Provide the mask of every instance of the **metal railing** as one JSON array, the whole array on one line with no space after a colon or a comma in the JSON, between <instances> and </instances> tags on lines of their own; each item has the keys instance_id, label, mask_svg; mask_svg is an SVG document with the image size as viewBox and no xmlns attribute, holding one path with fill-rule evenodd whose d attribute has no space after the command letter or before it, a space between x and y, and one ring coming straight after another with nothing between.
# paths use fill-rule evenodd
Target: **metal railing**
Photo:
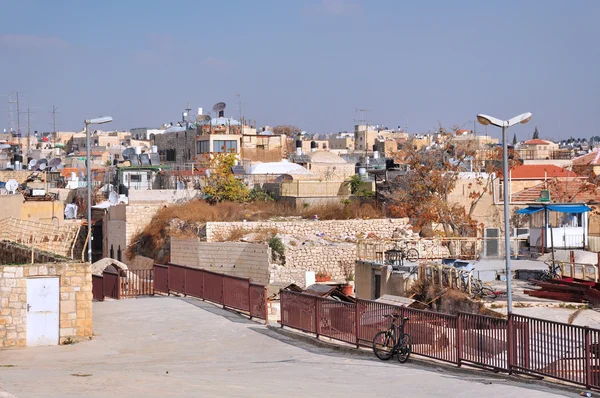
<instances>
[{"instance_id":1,"label":"metal railing","mask_svg":"<svg viewBox=\"0 0 600 398\"><path fill-rule=\"evenodd\" d=\"M153 278L153 269L131 270L120 270L120 296L129 298L144 295L154 295Z\"/></svg>"},{"instance_id":2,"label":"metal railing","mask_svg":"<svg viewBox=\"0 0 600 398\"><path fill-rule=\"evenodd\" d=\"M354 303L346 303L297 292L280 291L281 327L288 327L356 345L370 347L376 333L389 327L389 320L383 315L398 314L409 318L405 331L412 336L412 353L459 365L466 364L496 371L517 372L549 377L592 388L600 388L600 330L517 315L512 315L507 319L464 313L452 315L395 306L372 301L358 300Z\"/></svg>"},{"instance_id":3,"label":"metal railing","mask_svg":"<svg viewBox=\"0 0 600 398\"><path fill-rule=\"evenodd\" d=\"M198 298L223 305L223 308L229 308L247 313L251 316L267 321L268 317L267 291L265 286L253 283L251 279L238 277L175 264L162 265L154 264L154 292L166 294L176 293Z\"/></svg>"},{"instance_id":4,"label":"metal railing","mask_svg":"<svg viewBox=\"0 0 600 398\"><path fill-rule=\"evenodd\" d=\"M445 258L476 259L480 257L500 257L504 256L504 236L498 237L468 238L457 237L441 238L402 239L392 240L360 240L357 244L357 259L363 261L383 262L386 251L402 246L416 249L419 253L419 258L423 260L437 260ZM511 256L516 256L520 254L522 248L527 241L527 238L519 238L511 237Z\"/></svg>"}]
</instances>

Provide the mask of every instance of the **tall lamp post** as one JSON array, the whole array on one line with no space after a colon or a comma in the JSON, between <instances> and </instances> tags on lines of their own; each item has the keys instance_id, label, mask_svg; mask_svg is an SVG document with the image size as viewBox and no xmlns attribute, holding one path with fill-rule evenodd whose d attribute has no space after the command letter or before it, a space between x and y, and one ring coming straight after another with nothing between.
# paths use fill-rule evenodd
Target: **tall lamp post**
<instances>
[{"instance_id":1,"label":"tall lamp post","mask_svg":"<svg viewBox=\"0 0 600 398\"><path fill-rule=\"evenodd\" d=\"M112 117L108 116L100 117L93 119L88 119L84 120L86 133L86 156L87 202L87 212L88 234L88 262L92 264L92 242L93 236L92 231L91 208L91 165L89 125L92 124L102 124L112 122Z\"/></svg>"},{"instance_id":2,"label":"tall lamp post","mask_svg":"<svg viewBox=\"0 0 600 398\"><path fill-rule=\"evenodd\" d=\"M516 124L525 124L531 119L532 115L529 111L505 121L483 114L478 114L477 119L481 124L486 125L490 124L502 128L503 162L503 189L504 203L503 207L504 211L505 241L505 255L506 277L507 301L507 308L509 316L512 312L512 301L511 278L511 260L510 255L509 206L510 202L508 184L508 166L507 141L506 132L508 128Z\"/></svg>"}]
</instances>

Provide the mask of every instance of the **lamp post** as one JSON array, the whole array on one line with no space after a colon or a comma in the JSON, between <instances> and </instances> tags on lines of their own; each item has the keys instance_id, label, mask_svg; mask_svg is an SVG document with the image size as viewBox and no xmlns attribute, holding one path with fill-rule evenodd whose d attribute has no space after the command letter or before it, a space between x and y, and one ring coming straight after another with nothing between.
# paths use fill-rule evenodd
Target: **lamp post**
<instances>
[{"instance_id":1,"label":"lamp post","mask_svg":"<svg viewBox=\"0 0 600 398\"><path fill-rule=\"evenodd\" d=\"M92 243L93 237L92 233L91 206L91 167L90 163L91 159L90 150L90 143L89 124L102 124L110 122L113 120L109 115L104 117L100 117L93 119L84 119L86 135L86 156L87 202L87 212L88 234L88 262L92 264Z\"/></svg>"},{"instance_id":2,"label":"lamp post","mask_svg":"<svg viewBox=\"0 0 600 398\"><path fill-rule=\"evenodd\" d=\"M508 184L508 161L506 132L508 128L518 123L525 124L531 119L532 114L527 112L505 121L483 114L478 114L477 119L481 124L486 125L490 124L502 128L503 162L503 184L504 208L505 244L505 256L506 278L507 300L507 309L509 316L512 312L511 270L510 245L510 237L509 206L510 202Z\"/></svg>"}]
</instances>

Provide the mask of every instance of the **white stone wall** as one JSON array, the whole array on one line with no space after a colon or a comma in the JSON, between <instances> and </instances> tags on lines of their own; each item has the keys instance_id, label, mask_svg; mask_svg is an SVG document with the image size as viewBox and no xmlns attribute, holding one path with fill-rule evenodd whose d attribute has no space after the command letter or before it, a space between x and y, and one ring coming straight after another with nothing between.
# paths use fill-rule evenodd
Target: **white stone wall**
<instances>
[{"instance_id":1,"label":"white stone wall","mask_svg":"<svg viewBox=\"0 0 600 398\"><path fill-rule=\"evenodd\" d=\"M316 273L321 271L330 274L333 281L345 282L346 278L344 270L344 265L349 265L351 273L354 273L354 265L356 258L356 245L351 243L339 243L328 245L315 245L287 246L285 250L285 265L270 264L270 282L290 282L306 288L306 271L312 271Z\"/></svg>"},{"instance_id":2,"label":"white stone wall","mask_svg":"<svg viewBox=\"0 0 600 398\"><path fill-rule=\"evenodd\" d=\"M278 233L288 234L298 236L314 236L318 234L324 234L325 239L341 241L348 237L366 237L371 234L373 238L387 239L391 239L394 232L397 228L409 228L408 219L381 219L359 220L338 220L316 221L305 220L280 222L274 221L248 222L208 222L206 225L206 234L208 242L214 242L223 237L228 237L234 229L243 229L249 231L265 229L277 229Z\"/></svg>"}]
</instances>

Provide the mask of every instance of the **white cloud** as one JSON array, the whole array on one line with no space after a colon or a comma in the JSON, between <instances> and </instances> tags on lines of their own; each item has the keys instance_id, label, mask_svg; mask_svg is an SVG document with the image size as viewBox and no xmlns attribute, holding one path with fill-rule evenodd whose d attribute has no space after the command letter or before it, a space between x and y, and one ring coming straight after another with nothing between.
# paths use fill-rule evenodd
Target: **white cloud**
<instances>
[{"instance_id":1,"label":"white cloud","mask_svg":"<svg viewBox=\"0 0 600 398\"><path fill-rule=\"evenodd\" d=\"M66 49L70 47L70 44L64 40L57 37L43 37L31 35L9 34L0 35L0 47L6 48L23 49Z\"/></svg>"}]
</instances>

